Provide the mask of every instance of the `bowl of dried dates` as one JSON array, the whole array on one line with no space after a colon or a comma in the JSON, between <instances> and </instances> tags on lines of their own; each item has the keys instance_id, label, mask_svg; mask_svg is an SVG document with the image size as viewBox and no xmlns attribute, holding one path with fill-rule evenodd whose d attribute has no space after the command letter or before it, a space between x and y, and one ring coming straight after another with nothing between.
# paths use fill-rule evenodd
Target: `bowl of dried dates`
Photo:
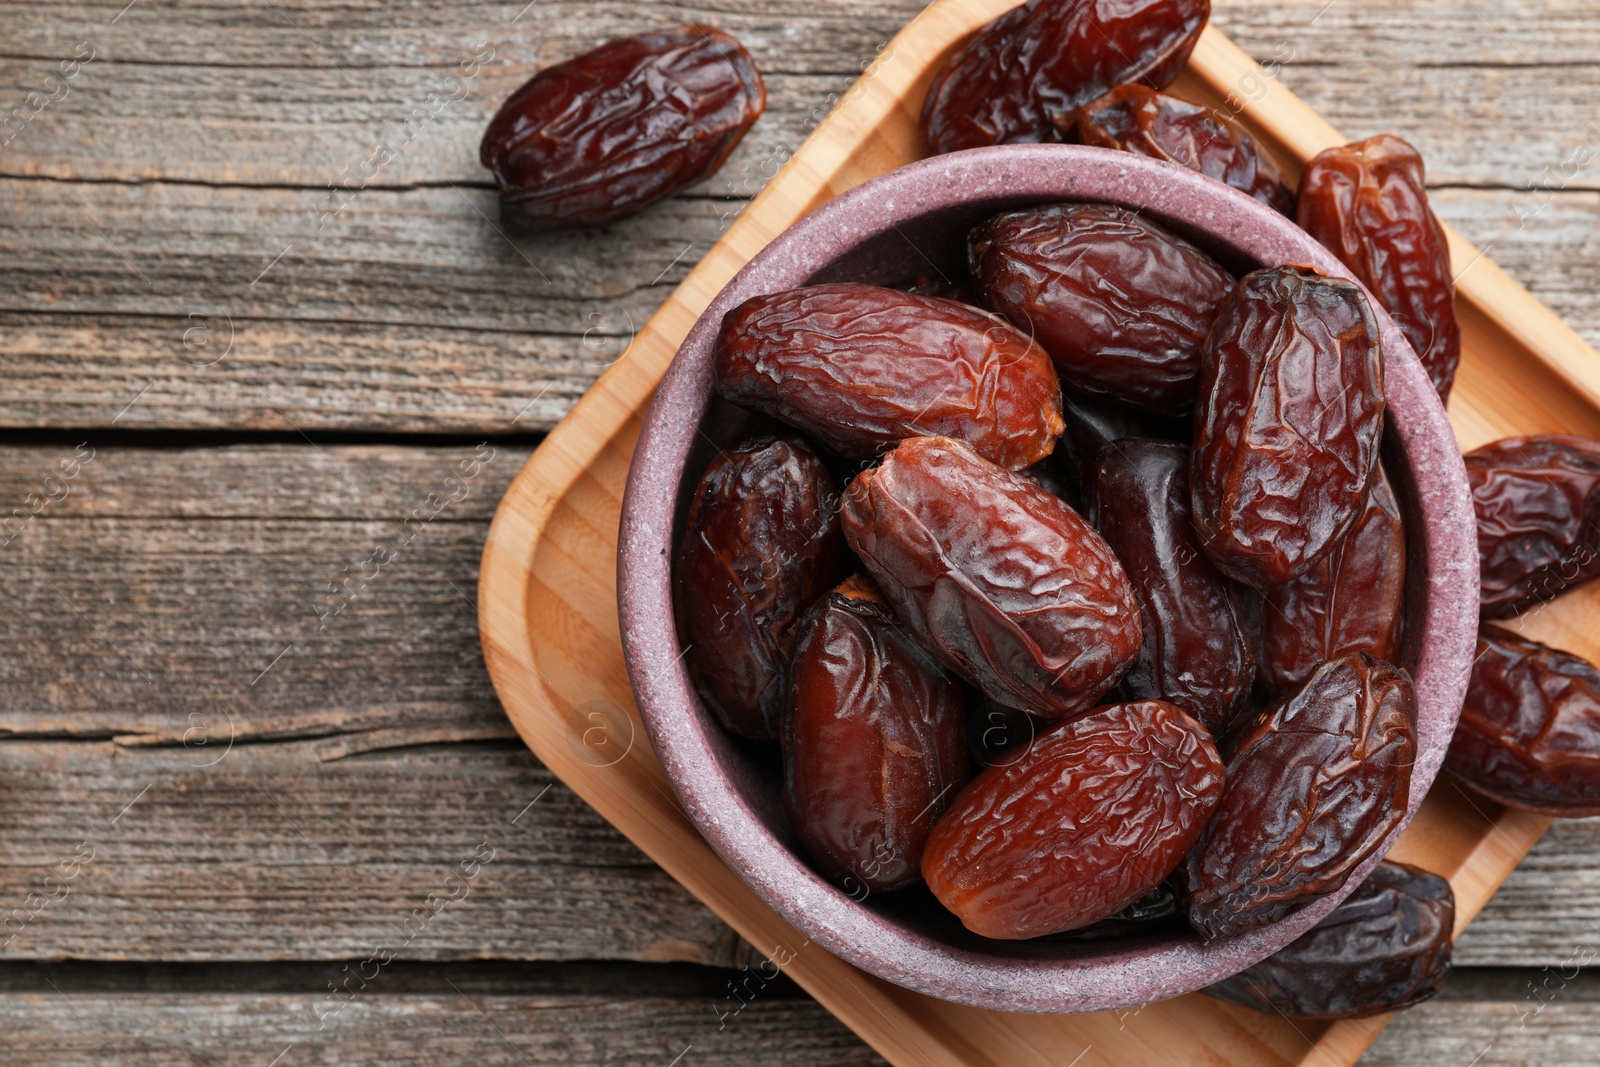
<instances>
[{"instance_id":1,"label":"bowl of dried dates","mask_svg":"<svg viewBox=\"0 0 1600 1067\"><path fill-rule=\"evenodd\" d=\"M1439 768L1459 714L1476 638L1478 553L1465 471L1430 372L1368 289L1273 201L1165 160L1084 144L1008 144L954 152L894 170L828 203L775 239L714 299L675 357L642 430L624 504L618 569L623 644L647 731L689 816L730 867L809 940L880 977L935 996L1005 1010L1070 1013L1144 1003L1221 982L1304 936L1367 879L1414 812Z\"/></svg>"}]
</instances>

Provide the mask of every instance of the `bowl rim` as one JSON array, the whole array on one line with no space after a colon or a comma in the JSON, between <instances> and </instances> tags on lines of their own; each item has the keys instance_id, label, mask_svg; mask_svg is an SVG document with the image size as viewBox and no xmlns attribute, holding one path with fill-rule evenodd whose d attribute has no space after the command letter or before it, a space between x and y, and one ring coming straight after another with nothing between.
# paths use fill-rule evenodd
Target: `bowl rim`
<instances>
[{"instance_id":1,"label":"bowl rim","mask_svg":"<svg viewBox=\"0 0 1600 1067\"><path fill-rule=\"evenodd\" d=\"M822 205L779 234L726 284L686 336L648 411L630 468L618 540L618 593L622 643L639 709L654 749L688 815L715 851L758 896L814 944L881 978L931 996L990 1009L1048 1013L1097 1011L1143 1004L1199 989L1252 965L1296 939L1351 893L1406 828L1439 770L1465 694L1478 627L1476 526L1459 447L1428 375L1390 317L1373 301L1385 354L1386 432L1396 437L1407 461L1427 564L1420 652L1414 675L1418 694L1418 749L1406 815L1385 841L1336 891L1278 922L1241 936L1204 943L1190 936L1109 949L1090 959L1016 958L985 953L894 926L829 883L769 831L717 765L712 729L683 663L672 606L673 520L683 472L711 394L711 348L724 313L747 297L791 288L871 238L973 200L1009 200L1021 205L1080 200L1114 203L1197 232L1260 263L1312 265L1326 274L1356 280L1340 262L1288 219L1238 190L1185 168L1120 151L1082 146L1029 144L978 148L913 162L863 183Z\"/></svg>"}]
</instances>

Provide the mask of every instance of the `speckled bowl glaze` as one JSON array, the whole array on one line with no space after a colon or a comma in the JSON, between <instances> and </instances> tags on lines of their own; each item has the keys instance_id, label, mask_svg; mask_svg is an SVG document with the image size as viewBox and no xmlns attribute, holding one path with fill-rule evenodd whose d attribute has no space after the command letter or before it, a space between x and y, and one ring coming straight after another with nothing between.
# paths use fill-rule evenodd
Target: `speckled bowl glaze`
<instances>
[{"instance_id":1,"label":"speckled bowl glaze","mask_svg":"<svg viewBox=\"0 0 1600 1067\"><path fill-rule=\"evenodd\" d=\"M685 671L671 603L672 561L688 497L713 448L741 435L749 420L713 396L712 347L724 313L747 298L807 284L847 279L890 285L960 268L968 228L1002 209L1067 200L1104 201L1139 210L1198 242L1237 273L1262 265L1309 264L1331 275L1350 276L1337 260L1286 219L1237 191L1188 170L1109 150L1061 145L1012 145L957 153L911 164L859 186L815 211L778 237L725 287L689 334L662 382L638 442L623 509L618 578L622 639L644 724L684 806L706 839L752 889L811 941L884 979L933 996L999 1010L1057 1013L1096 1011L1141 1004L1195 990L1263 959L1314 925L1365 877L1376 855L1336 893L1265 929L1207 944L1190 932L1089 944L1058 940L996 942L969 934L921 888L859 903L812 871L783 818L773 757L729 738L702 706ZM1477 561L1474 524L1461 457L1441 405L1410 348L1386 315L1378 311L1387 361L1388 422L1384 450L1407 510L1410 560L1405 653L1419 696L1419 753L1412 782L1408 822L1439 769L1464 696L1477 627Z\"/></svg>"}]
</instances>

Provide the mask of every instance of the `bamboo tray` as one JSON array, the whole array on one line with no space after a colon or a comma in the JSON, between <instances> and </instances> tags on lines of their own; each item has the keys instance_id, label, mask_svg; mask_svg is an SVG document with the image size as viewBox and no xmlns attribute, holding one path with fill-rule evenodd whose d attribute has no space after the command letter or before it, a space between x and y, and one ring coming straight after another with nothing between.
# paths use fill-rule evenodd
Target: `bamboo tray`
<instances>
[{"instance_id":1,"label":"bamboo tray","mask_svg":"<svg viewBox=\"0 0 1600 1067\"><path fill-rule=\"evenodd\" d=\"M936 1001L873 978L811 944L751 893L696 833L649 747L632 700L620 645L615 596L616 536L624 483L643 416L657 383L701 311L741 266L791 223L837 194L924 154L915 122L935 63L965 34L1010 7L1015 0L937 0L896 36L822 124L743 213L530 459L499 506L484 550L479 587L480 630L488 669L508 715L532 751L573 790L887 1059L898 1065L1121 1065L1226 1063L1251 1067L1353 1064L1387 1019L1320 1024L1266 1016L1193 995L1115 1013L1068 1016L1008 1015ZM1449 413L1464 449L1513 433L1572 432L1600 438L1600 355L1473 247L1451 232L1464 351ZM1459 934L1547 827L1549 819L1506 810L1466 794L1442 776L1391 855L1448 876L1456 892ZM1207 28L1175 93L1234 114L1275 153L1293 181L1307 158L1344 139L1214 28ZM1600 659L1600 632L1589 623L1600 608L1600 591L1591 586L1559 598L1521 620L1530 636Z\"/></svg>"}]
</instances>

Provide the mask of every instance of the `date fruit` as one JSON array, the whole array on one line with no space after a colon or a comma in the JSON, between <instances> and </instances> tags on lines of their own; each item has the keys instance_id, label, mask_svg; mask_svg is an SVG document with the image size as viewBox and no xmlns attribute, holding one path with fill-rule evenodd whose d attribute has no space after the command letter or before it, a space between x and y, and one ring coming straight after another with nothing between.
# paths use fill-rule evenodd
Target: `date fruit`
<instances>
[{"instance_id":1,"label":"date fruit","mask_svg":"<svg viewBox=\"0 0 1600 1067\"><path fill-rule=\"evenodd\" d=\"M933 894L972 931L992 939L1024 939L1080 929L1116 914L1156 889L1192 846L1216 806L1224 788L1222 763L1205 729L1175 706L1161 701L1141 701L1100 708L1090 715L1052 728L1017 763L985 769L963 790L935 827L923 855L922 874Z\"/></svg>"},{"instance_id":2,"label":"date fruit","mask_svg":"<svg viewBox=\"0 0 1600 1067\"><path fill-rule=\"evenodd\" d=\"M1399 657L1406 582L1406 544L1402 510L1380 462L1355 525L1340 543L1306 574L1266 594L1260 667L1262 683L1272 693L1283 693L1301 686L1322 663L1353 651L1365 652L1377 659L1394 663Z\"/></svg>"},{"instance_id":3,"label":"date fruit","mask_svg":"<svg viewBox=\"0 0 1600 1067\"><path fill-rule=\"evenodd\" d=\"M1127 700L1159 698L1173 703L1201 723L1215 737L1220 737L1249 698L1255 674L1253 643L1231 583L1214 568L1200 546L1189 519L1188 448L1176 442L1132 438L1101 450L1090 487L1089 517L1121 561L1140 607L1144 638L1137 658L1122 682L1118 695Z\"/></svg>"},{"instance_id":4,"label":"date fruit","mask_svg":"<svg viewBox=\"0 0 1600 1067\"><path fill-rule=\"evenodd\" d=\"M502 219L525 228L599 225L630 215L715 173L766 107L766 89L748 51L732 36L710 26L688 26L612 41L588 53L538 73L505 101L487 126L480 145L480 163L493 171L500 190Z\"/></svg>"},{"instance_id":5,"label":"date fruit","mask_svg":"<svg viewBox=\"0 0 1600 1067\"><path fill-rule=\"evenodd\" d=\"M1478 524L1481 612L1487 618L1505 617L1550 598L1572 586L1600 576L1600 442L1570 435L1538 435L1501 439L1473 451L1464 456Z\"/></svg>"},{"instance_id":6,"label":"date fruit","mask_svg":"<svg viewBox=\"0 0 1600 1067\"><path fill-rule=\"evenodd\" d=\"M852 481L844 498L843 525L847 541L877 581L888 601L926 648L991 699L1056 720L1086 712L1122 676L1140 649L1140 613L1123 569L1107 543L1069 506L1025 476L991 465L963 443L949 438L910 438Z\"/></svg>"},{"instance_id":7,"label":"date fruit","mask_svg":"<svg viewBox=\"0 0 1600 1067\"><path fill-rule=\"evenodd\" d=\"M960 684L942 671L911 637L867 578L852 578L814 604L801 626L791 665L792 704L783 721L784 797L791 822L818 868L853 894L898 890L919 880L922 851L935 821L968 778L965 699Z\"/></svg>"},{"instance_id":8,"label":"date fruit","mask_svg":"<svg viewBox=\"0 0 1600 1067\"><path fill-rule=\"evenodd\" d=\"M1364 292L1354 283L1324 276L1309 267L1261 269L1245 277L1218 316L1204 350L1191 475L1194 524L1208 553L1223 572L1265 591L1305 574L1344 537L1357 518L1378 457L1384 410L1383 363L1376 321Z\"/></svg>"},{"instance_id":9,"label":"date fruit","mask_svg":"<svg viewBox=\"0 0 1600 1067\"><path fill-rule=\"evenodd\" d=\"M1218 312L1233 291L1234 279L1199 249L1157 225L1119 207L1095 203L1068 203L1003 213L978 226L968 237L971 274L990 305L1033 335L1052 358L1061 378L1074 388L1173 416L1188 410L1195 402L1203 344Z\"/></svg>"},{"instance_id":10,"label":"date fruit","mask_svg":"<svg viewBox=\"0 0 1600 1067\"><path fill-rule=\"evenodd\" d=\"M1086 145L1129 151L1192 169L1242 191L1293 219L1296 201L1274 160L1243 128L1210 109L1138 84L1121 85L1081 109L1076 116L1077 138Z\"/></svg>"},{"instance_id":11,"label":"date fruit","mask_svg":"<svg viewBox=\"0 0 1600 1067\"><path fill-rule=\"evenodd\" d=\"M1364 883L1312 929L1269 958L1203 991L1218 999L1266 1013L1298 1018L1329 1020L1365 1017L1405 1009L1429 999L1443 987L1450 974L1455 906L1450 883L1438 875L1386 860L1377 865Z\"/></svg>"},{"instance_id":12,"label":"date fruit","mask_svg":"<svg viewBox=\"0 0 1600 1067\"><path fill-rule=\"evenodd\" d=\"M1413 147L1398 137L1381 135L1324 151L1308 163L1300 179L1297 219L1302 228L1336 255L1387 310L1410 343L1442 399L1448 399L1460 355L1460 332L1454 309L1454 287L1445 233L1427 204L1422 159Z\"/></svg>"},{"instance_id":13,"label":"date fruit","mask_svg":"<svg viewBox=\"0 0 1600 1067\"><path fill-rule=\"evenodd\" d=\"M1080 394L1063 388L1063 416L1066 427L1054 457L1070 471L1080 486L1086 486L1092 478L1094 465L1102 448L1125 438L1141 437L1188 442L1193 439L1192 420L1185 418L1164 418L1117 402L1108 398Z\"/></svg>"},{"instance_id":14,"label":"date fruit","mask_svg":"<svg viewBox=\"0 0 1600 1067\"><path fill-rule=\"evenodd\" d=\"M847 557L836 512L838 496L821 458L799 438L764 436L742 442L712 460L695 489L675 567L675 601L688 672L707 706L729 731L746 737L776 739L787 692L786 669L800 619L808 608L847 573Z\"/></svg>"},{"instance_id":15,"label":"date fruit","mask_svg":"<svg viewBox=\"0 0 1600 1067\"><path fill-rule=\"evenodd\" d=\"M1062 429L1060 390L1048 356L1026 336L996 316L958 302L857 283L838 283L806 287L748 300L726 315L715 348L716 388L725 398L803 429L849 459L871 459L912 436L953 436L966 442L987 459L1013 470L1030 466L1050 454Z\"/></svg>"},{"instance_id":16,"label":"date fruit","mask_svg":"<svg viewBox=\"0 0 1600 1067\"><path fill-rule=\"evenodd\" d=\"M925 100L921 123L926 142L935 154L997 144L1057 140L1054 123L1119 84L1138 81L1160 89L1172 83L1185 65L1210 14L1210 0L1029 0L987 24L953 52L936 73Z\"/></svg>"},{"instance_id":17,"label":"date fruit","mask_svg":"<svg viewBox=\"0 0 1600 1067\"><path fill-rule=\"evenodd\" d=\"M1482 794L1510 807L1561 817L1600 816L1600 670L1582 658L1488 625L1480 627L1477 654L1460 720L1445 759L1444 768Z\"/></svg>"},{"instance_id":18,"label":"date fruit","mask_svg":"<svg viewBox=\"0 0 1600 1067\"><path fill-rule=\"evenodd\" d=\"M1324 665L1294 694L1268 707L1253 727L1242 735L1227 768L1227 788L1213 820L1186 861L1187 910L1191 924L1207 939L1235 936L1276 921L1341 887L1353 870L1380 847L1405 816L1416 749L1416 705L1413 684L1406 671L1354 652Z\"/></svg>"}]
</instances>

